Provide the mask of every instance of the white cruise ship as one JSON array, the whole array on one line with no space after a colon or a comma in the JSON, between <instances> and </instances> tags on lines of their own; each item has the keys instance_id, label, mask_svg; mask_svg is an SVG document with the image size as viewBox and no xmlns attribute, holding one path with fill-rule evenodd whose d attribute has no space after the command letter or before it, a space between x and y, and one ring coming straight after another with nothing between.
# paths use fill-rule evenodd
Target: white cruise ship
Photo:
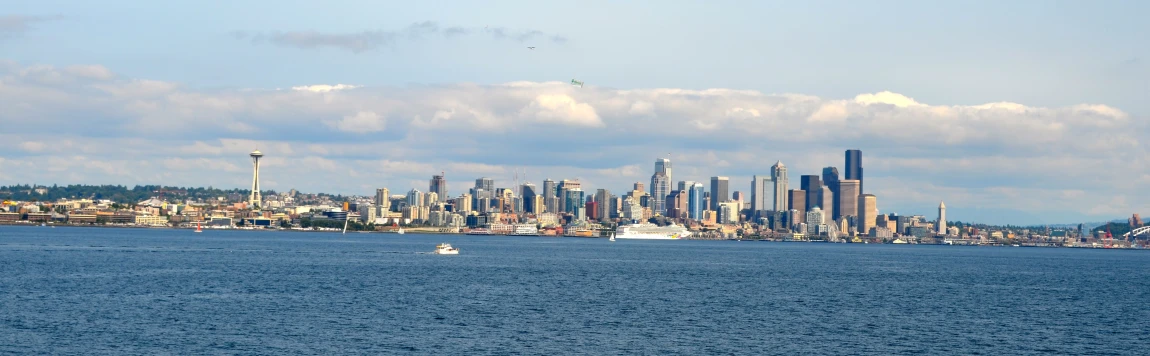
<instances>
[{"instance_id":1,"label":"white cruise ship","mask_svg":"<svg viewBox=\"0 0 1150 356\"><path fill-rule=\"evenodd\" d=\"M623 239L682 239L690 236L691 232L681 225L671 225L661 227L647 222L642 224L622 225L617 228L616 233L616 238Z\"/></svg>"}]
</instances>

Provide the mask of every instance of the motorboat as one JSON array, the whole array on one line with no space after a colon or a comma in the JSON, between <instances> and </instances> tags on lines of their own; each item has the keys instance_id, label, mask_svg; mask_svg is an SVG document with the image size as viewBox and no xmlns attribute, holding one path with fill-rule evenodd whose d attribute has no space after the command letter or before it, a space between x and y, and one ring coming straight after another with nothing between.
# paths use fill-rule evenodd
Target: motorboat
<instances>
[{"instance_id":1,"label":"motorboat","mask_svg":"<svg viewBox=\"0 0 1150 356\"><path fill-rule=\"evenodd\" d=\"M459 250L453 247L447 243L442 243L436 246L435 254L446 255L455 255L459 254Z\"/></svg>"}]
</instances>

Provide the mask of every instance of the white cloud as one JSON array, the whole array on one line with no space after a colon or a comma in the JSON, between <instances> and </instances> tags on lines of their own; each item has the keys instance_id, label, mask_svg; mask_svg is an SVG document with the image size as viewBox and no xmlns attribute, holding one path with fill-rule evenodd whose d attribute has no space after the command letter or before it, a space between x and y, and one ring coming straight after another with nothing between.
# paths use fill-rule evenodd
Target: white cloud
<instances>
[{"instance_id":1,"label":"white cloud","mask_svg":"<svg viewBox=\"0 0 1150 356\"><path fill-rule=\"evenodd\" d=\"M351 115L346 115L340 120L327 122L327 124L341 131L355 133L370 133L384 131L386 127L386 119L373 112L366 111L362 111Z\"/></svg>"},{"instance_id":2,"label":"white cloud","mask_svg":"<svg viewBox=\"0 0 1150 356\"><path fill-rule=\"evenodd\" d=\"M521 110L520 115L540 122L557 123L574 126L595 127L601 127L605 126L593 107L586 103L581 103L567 95L540 94L529 105Z\"/></svg>"},{"instance_id":3,"label":"white cloud","mask_svg":"<svg viewBox=\"0 0 1150 356\"><path fill-rule=\"evenodd\" d=\"M332 85L320 84L315 85L295 86L290 89L297 91L302 91L322 93L344 90L353 89L361 87L361 86L341 84Z\"/></svg>"}]
</instances>

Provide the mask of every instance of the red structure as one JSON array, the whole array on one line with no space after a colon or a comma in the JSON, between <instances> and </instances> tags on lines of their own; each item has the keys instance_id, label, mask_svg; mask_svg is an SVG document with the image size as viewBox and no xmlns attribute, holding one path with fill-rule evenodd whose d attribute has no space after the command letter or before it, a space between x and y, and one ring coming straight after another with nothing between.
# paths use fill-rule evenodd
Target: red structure
<instances>
[{"instance_id":1,"label":"red structure","mask_svg":"<svg viewBox=\"0 0 1150 356\"><path fill-rule=\"evenodd\" d=\"M598 202L590 201L585 204L585 213L588 220L595 221L600 220L598 205Z\"/></svg>"}]
</instances>

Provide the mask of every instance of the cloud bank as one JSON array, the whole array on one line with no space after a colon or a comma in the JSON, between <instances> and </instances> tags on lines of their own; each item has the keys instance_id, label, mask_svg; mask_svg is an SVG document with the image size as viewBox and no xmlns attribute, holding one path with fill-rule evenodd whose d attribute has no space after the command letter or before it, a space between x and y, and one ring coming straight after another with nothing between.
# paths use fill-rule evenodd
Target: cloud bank
<instances>
[{"instance_id":1,"label":"cloud bank","mask_svg":"<svg viewBox=\"0 0 1150 356\"><path fill-rule=\"evenodd\" d=\"M818 174L823 166L842 166L844 149L863 149L868 193L877 194L881 211L929 214L944 199L956 219L990 221L1023 215L1039 222L1122 216L1147 209L1147 194L1140 188L1150 181L1146 150L1139 142L1146 121L1113 107L1086 103L1063 107L1036 107L1007 101L977 105L943 105L919 102L910 96L886 91L839 98L726 89L616 89L591 86L580 88L560 82L516 82L490 85L456 84L402 87L374 87L345 84L309 84L288 89L196 90L177 83L125 77L99 65L58 67L0 62L0 141L10 148L0 161L0 184L23 183L166 184L241 187L249 183L246 152L257 148L264 152L265 188L367 194L384 185L397 192L415 187L425 189L430 174L446 171L452 194L459 194L479 175L510 185L512 168L527 169L529 180L579 178L589 187L625 192L633 182L648 182L655 158L670 155L675 165L675 180L705 181L712 175L732 176L732 189L749 193L750 175L766 174L777 159L788 165L795 186L800 174Z\"/></svg>"},{"instance_id":2,"label":"cloud bank","mask_svg":"<svg viewBox=\"0 0 1150 356\"><path fill-rule=\"evenodd\" d=\"M286 31L258 32L236 31L232 33L233 37L243 40L250 40L253 44L268 43L280 46L304 49L331 48L353 52L357 54L395 45L401 41L414 41L432 37L449 38L479 35L498 40L508 40L520 42L543 40L553 44L561 44L567 42L567 38L560 35L548 34L538 30L519 30L496 27L473 28L453 26L444 28L434 22L426 21L412 24L400 30L392 31L378 30L349 33L327 33L315 31Z\"/></svg>"},{"instance_id":3,"label":"cloud bank","mask_svg":"<svg viewBox=\"0 0 1150 356\"><path fill-rule=\"evenodd\" d=\"M36 23L58 19L58 17L26 16L16 15L0 15L0 39L11 37L24 33L32 27Z\"/></svg>"}]
</instances>

